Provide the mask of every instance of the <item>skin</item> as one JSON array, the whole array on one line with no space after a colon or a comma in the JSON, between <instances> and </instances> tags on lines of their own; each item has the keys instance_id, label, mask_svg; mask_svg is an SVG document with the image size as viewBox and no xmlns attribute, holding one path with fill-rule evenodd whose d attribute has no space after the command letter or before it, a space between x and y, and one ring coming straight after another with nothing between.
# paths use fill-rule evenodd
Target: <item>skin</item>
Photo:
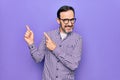
<instances>
[{"instance_id":1,"label":"skin","mask_svg":"<svg viewBox=\"0 0 120 80\"><path fill-rule=\"evenodd\" d=\"M73 30L74 24L71 24L70 20L68 24L64 24L63 21L61 19L66 19L70 19L74 18L74 14L72 10L69 10L65 12L61 12L60 15L61 20L60 18L59 20L57 17L57 21L59 25L60 23L60 32L64 33L68 33L72 31ZM24 36L24 38L28 45L30 45L34 43L34 34L28 25L26 25L26 28L27 30ZM44 36L46 37L46 46L49 50L53 51L56 47L56 43L55 45L54 41L52 41L52 39L47 35L48 34L44 32Z\"/></svg>"},{"instance_id":2,"label":"skin","mask_svg":"<svg viewBox=\"0 0 120 80\"><path fill-rule=\"evenodd\" d=\"M74 26L74 24L71 24L70 20L68 24L64 24L63 21L58 18L57 19L58 24L60 24L60 32L67 33L71 32L73 30ZM72 10L69 10L65 12L61 12L60 14L60 18L63 19L70 19L74 18L74 14Z\"/></svg>"}]
</instances>

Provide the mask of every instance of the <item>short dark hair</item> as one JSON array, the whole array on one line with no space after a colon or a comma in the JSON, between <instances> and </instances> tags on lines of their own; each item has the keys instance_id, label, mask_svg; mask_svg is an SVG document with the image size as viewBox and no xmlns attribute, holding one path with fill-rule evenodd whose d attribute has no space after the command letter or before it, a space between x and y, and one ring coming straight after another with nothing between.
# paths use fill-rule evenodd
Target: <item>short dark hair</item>
<instances>
[{"instance_id":1,"label":"short dark hair","mask_svg":"<svg viewBox=\"0 0 120 80\"><path fill-rule=\"evenodd\" d=\"M70 6L65 5L61 7L60 7L58 11L57 12L57 18L61 19L60 18L60 13L63 12L70 10L72 10L75 16L75 13L74 8Z\"/></svg>"}]
</instances>

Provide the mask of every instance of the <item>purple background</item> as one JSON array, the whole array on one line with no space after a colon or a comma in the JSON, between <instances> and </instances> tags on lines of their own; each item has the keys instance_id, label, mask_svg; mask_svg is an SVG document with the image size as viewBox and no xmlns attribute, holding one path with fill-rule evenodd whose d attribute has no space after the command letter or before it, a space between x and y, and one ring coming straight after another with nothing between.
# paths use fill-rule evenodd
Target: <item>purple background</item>
<instances>
[{"instance_id":1,"label":"purple background","mask_svg":"<svg viewBox=\"0 0 120 80\"><path fill-rule=\"evenodd\" d=\"M76 11L76 15L77 21L75 25L75 31L82 35L83 39L83 53L81 62L76 72L76 80L120 80L120 0L43 0L45 1L37 0L0 0L0 80L41 80L41 76L43 68L43 63L36 64L29 54L29 50L28 47L23 38L25 33L26 29L25 25L28 24L33 31L35 35L35 44L38 46L41 39L44 31L49 31L55 29L59 26L56 21L56 13L59 7L63 5L70 5L74 7Z\"/></svg>"}]
</instances>

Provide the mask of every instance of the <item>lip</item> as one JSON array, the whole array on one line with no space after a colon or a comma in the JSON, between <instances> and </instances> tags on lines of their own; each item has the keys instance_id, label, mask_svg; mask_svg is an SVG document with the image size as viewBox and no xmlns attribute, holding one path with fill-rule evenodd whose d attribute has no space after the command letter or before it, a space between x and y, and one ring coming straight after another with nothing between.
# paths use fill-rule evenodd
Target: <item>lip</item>
<instances>
[{"instance_id":1,"label":"lip","mask_svg":"<svg viewBox=\"0 0 120 80\"><path fill-rule=\"evenodd\" d=\"M73 27L71 26L64 26L67 27Z\"/></svg>"},{"instance_id":2,"label":"lip","mask_svg":"<svg viewBox=\"0 0 120 80\"><path fill-rule=\"evenodd\" d=\"M66 27L66 31L72 31L72 27Z\"/></svg>"},{"instance_id":3,"label":"lip","mask_svg":"<svg viewBox=\"0 0 120 80\"><path fill-rule=\"evenodd\" d=\"M70 30L71 29L73 28L71 27L66 27L66 29Z\"/></svg>"}]
</instances>

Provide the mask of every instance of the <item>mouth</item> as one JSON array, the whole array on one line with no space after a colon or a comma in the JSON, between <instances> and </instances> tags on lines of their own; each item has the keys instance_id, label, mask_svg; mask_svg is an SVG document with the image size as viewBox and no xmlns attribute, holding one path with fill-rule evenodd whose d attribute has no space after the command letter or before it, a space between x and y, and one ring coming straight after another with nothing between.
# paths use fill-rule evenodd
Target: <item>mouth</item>
<instances>
[{"instance_id":1,"label":"mouth","mask_svg":"<svg viewBox=\"0 0 120 80\"><path fill-rule=\"evenodd\" d=\"M74 27L72 26L74 25L68 26L70 25L66 25L66 26L63 27L65 28L61 27L62 31L64 31L66 33L72 32Z\"/></svg>"},{"instance_id":2,"label":"mouth","mask_svg":"<svg viewBox=\"0 0 120 80\"><path fill-rule=\"evenodd\" d=\"M65 28L69 30L73 28L73 26L65 26Z\"/></svg>"},{"instance_id":3,"label":"mouth","mask_svg":"<svg viewBox=\"0 0 120 80\"><path fill-rule=\"evenodd\" d=\"M65 26L66 32L70 32L74 29L73 28L72 26Z\"/></svg>"},{"instance_id":4,"label":"mouth","mask_svg":"<svg viewBox=\"0 0 120 80\"><path fill-rule=\"evenodd\" d=\"M74 26L66 26L64 27L68 27L72 28Z\"/></svg>"}]
</instances>

